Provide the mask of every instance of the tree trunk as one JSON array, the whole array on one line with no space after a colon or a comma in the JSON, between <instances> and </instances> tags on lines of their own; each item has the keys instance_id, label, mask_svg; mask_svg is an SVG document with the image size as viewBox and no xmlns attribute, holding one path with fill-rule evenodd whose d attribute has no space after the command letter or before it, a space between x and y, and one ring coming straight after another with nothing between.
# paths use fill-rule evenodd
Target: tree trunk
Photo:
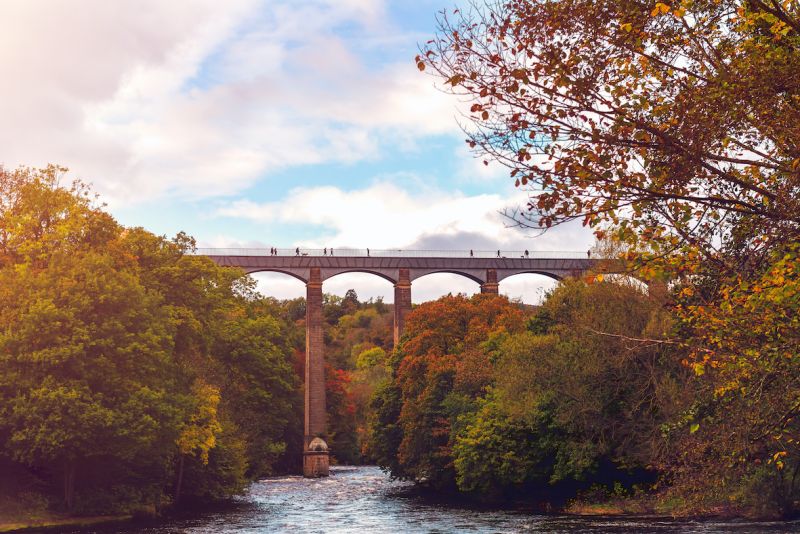
<instances>
[{"instance_id":1,"label":"tree trunk","mask_svg":"<svg viewBox=\"0 0 800 534\"><path fill-rule=\"evenodd\" d=\"M184 468L184 456L182 453L179 457L178 473L174 495L174 504L178 504L180 498Z\"/></svg>"},{"instance_id":2,"label":"tree trunk","mask_svg":"<svg viewBox=\"0 0 800 534\"><path fill-rule=\"evenodd\" d=\"M76 473L75 459L66 459L64 466L64 500L68 511L71 512L74 507L74 489Z\"/></svg>"}]
</instances>

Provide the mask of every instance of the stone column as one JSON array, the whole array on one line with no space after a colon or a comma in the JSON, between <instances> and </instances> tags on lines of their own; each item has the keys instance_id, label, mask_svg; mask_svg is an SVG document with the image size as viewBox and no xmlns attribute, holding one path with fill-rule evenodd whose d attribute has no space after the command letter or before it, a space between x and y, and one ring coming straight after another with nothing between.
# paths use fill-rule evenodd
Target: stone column
<instances>
[{"instance_id":1,"label":"stone column","mask_svg":"<svg viewBox=\"0 0 800 534\"><path fill-rule=\"evenodd\" d=\"M322 302L323 304L321 273L319 268L312 266L307 287L306 310L306 340L304 450L303 473L307 477L327 476L328 455L326 447L315 447L314 452L308 448L313 441L319 442L326 433L325 363L324 356L323 325Z\"/></svg>"},{"instance_id":2,"label":"stone column","mask_svg":"<svg viewBox=\"0 0 800 534\"><path fill-rule=\"evenodd\" d=\"M395 285L394 302L394 346L397 347L404 330L405 318L407 314L411 309L411 284L409 276L409 269L401 268L399 271L398 281Z\"/></svg>"},{"instance_id":3,"label":"stone column","mask_svg":"<svg viewBox=\"0 0 800 534\"><path fill-rule=\"evenodd\" d=\"M486 280L480 287L481 293L492 294L499 294L499 285L497 277L497 273L495 269L487 269L486 274Z\"/></svg>"}]
</instances>

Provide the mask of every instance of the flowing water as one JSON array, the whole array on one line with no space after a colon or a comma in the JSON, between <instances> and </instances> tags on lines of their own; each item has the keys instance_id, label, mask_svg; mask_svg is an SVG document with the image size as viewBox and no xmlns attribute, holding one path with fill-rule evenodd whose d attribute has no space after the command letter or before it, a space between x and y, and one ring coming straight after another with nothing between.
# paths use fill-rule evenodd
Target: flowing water
<instances>
[{"instance_id":1,"label":"flowing water","mask_svg":"<svg viewBox=\"0 0 800 534\"><path fill-rule=\"evenodd\" d=\"M160 524L120 526L74 531L83 534L90 532L122 532L130 534L217 533L361 533L418 533L611 532L660 532L700 533L723 532L751 533L800 531L800 522L761 523L738 521L674 521L650 518L588 517L545 515L509 509L478 509L430 501L410 491L408 484L391 480L377 467L334 467L330 478L312 480L295 477L270 478L255 483L237 505L228 509L197 514L190 518L169 520Z\"/></svg>"}]
</instances>

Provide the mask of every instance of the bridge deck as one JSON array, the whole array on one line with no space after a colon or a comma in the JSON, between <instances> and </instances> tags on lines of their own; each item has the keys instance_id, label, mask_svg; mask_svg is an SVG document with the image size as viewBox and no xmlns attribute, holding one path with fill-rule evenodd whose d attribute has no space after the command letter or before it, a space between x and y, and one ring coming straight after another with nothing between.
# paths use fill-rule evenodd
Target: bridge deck
<instances>
[{"instance_id":1,"label":"bridge deck","mask_svg":"<svg viewBox=\"0 0 800 534\"><path fill-rule=\"evenodd\" d=\"M198 249L196 253L210 257L220 265L240 267L249 273L268 271L280 272L291 275L305 282L309 281L311 268L319 268L322 281L340 274L350 272L365 272L380 276L396 284L401 276L400 270L408 270L409 281L437 272L445 272L463 275L479 283L496 282L513 275L524 273L536 273L558 279L571 275L579 274L595 267L601 260L579 252L555 252L523 251L429 251L327 249L278 249L276 254L267 249Z\"/></svg>"},{"instance_id":2,"label":"bridge deck","mask_svg":"<svg viewBox=\"0 0 800 534\"><path fill-rule=\"evenodd\" d=\"M275 248L276 254L272 253L270 248L259 247L255 248L239 247L235 248L198 248L195 254L210 256L276 256L280 257L291 256L323 257L327 256L338 257L356 257L435 258L523 258L560 259L582 259L588 256L586 251L542 251L532 250L528 251L520 250L493 250L489 251L473 250L426 250L327 248L321 249L299 248Z\"/></svg>"}]
</instances>

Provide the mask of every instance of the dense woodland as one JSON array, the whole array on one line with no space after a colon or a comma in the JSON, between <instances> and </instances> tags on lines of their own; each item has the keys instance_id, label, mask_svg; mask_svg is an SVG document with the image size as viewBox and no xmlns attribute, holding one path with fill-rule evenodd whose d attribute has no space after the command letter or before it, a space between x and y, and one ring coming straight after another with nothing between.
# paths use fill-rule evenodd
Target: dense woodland
<instances>
[{"instance_id":1,"label":"dense woodland","mask_svg":"<svg viewBox=\"0 0 800 534\"><path fill-rule=\"evenodd\" d=\"M75 512L114 512L141 505L159 508L169 502L223 498L242 491L249 479L289 468L288 444L301 442L302 404L297 373L292 366L297 334L278 303L256 295L253 282L236 270L220 268L205 258L189 255L193 241L182 234L170 241L138 228L123 228L95 204L87 189L79 184L60 186L61 171L53 167L41 172L24 170L0 173L0 437L4 493L34 501L61 495L55 502Z\"/></svg>"}]
</instances>

